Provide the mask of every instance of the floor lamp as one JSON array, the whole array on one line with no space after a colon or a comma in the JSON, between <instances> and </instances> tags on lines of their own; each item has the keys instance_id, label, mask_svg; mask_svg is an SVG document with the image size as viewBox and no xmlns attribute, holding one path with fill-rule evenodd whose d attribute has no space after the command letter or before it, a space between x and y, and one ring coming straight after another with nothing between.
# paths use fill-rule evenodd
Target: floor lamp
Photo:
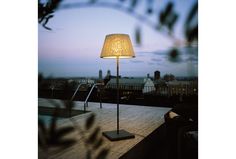
<instances>
[{"instance_id":1,"label":"floor lamp","mask_svg":"<svg viewBox=\"0 0 236 159\"><path fill-rule=\"evenodd\" d=\"M124 130L119 130L119 59L122 58L134 58L135 56L130 38L129 39L129 35L125 34L109 34L111 35L107 35L104 42L100 58L114 58L116 59L117 69L116 83L117 89L117 130L103 132L103 135L109 139L109 140L114 141L133 138L136 137L132 134Z\"/></svg>"}]
</instances>

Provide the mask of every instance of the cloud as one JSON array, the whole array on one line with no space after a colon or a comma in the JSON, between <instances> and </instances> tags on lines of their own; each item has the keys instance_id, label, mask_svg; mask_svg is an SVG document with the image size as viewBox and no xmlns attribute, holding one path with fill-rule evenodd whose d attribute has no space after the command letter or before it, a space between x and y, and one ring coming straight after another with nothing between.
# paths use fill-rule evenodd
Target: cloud
<instances>
[{"instance_id":1,"label":"cloud","mask_svg":"<svg viewBox=\"0 0 236 159\"><path fill-rule=\"evenodd\" d=\"M157 63L152 62L148 62L148 65L156 65Z\"/></svg>"},{"instance_id":2,"label":"cloud","mask_svg":"<svg viewBox=\"0 0 236 159\"><path fill-rule=\"evenodd\" d=\"M158 66L164 66L166 64L155 62L148 62L148 66L149 65L155 66L153 65Z\"/></svg>"},{"instance_id":3,"label":"cloud","mask_svg":"<svg viewBox=\"0 0 236 159\"><path fill-rule=\"evenodd\" d=\"M154 55L166 55L166 50L165 52L161 51L140 51L142 52L138 52L136 53L140 55L138 56L144 56L149 55L147 56Z\"/></svg>"},{"instance_id":4,"label":"cloud","mask_svg":"<svg viewBox=\"0 0 236 159\"><path fill-rule=\"evenodd\" d=\"M140 60L130 60L130 62L135 63L144 63L144 61Z\"/></svg>"},{"instance_id":5,"label":"cloud","mask_svg":"<svg viewBox=\"0 0 236 159\"><path fill-rule=\"evenodd\" d=\"M164 60L160 58L151 58L151 61L158 62L162 62Z\"/></svg>"},{"instance_id":6,"label":"cloud","mask_svg":"<svg viewBox=\"0 0 236 159\"><path fill-rule=\"evenodd\" d=\"M189 61L194 62L198 62L198 57L196 56L191 56L187 58L186 61L189 62Z\"/></svg>"}]
</instances>

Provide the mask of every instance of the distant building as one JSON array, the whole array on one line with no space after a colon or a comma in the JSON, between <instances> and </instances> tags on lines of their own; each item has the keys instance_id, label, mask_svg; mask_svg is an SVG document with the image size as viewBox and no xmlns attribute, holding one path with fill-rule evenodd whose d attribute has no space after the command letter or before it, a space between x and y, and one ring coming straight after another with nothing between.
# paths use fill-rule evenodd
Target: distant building
<instances>
[{"instance_id":1,"label":"distant building","mask_svg":"<svg viewBox=\"0 0 236 159\"><path fill-rule=\"evenodd\" d=\"M154 80L159 80L160 78L160 70L159 72L158 70L154 72Z\"/></svg>"},{"instance_id":2,"label":"distant building","mask_svg":"<svg viewBox=\"0 0 236 159\"><path fill-rule=\"evenodd\" d=\"M76 83L80 83L93 84L96 82L94 81L96 80L92 79L82 77L80 78L73 78L73 79Z\"/></svg>"},{"instance_id":3,"label":"distant building","mask_svg":"<svg viewBox=\"0 0 236 159\"><path fill-rule=\"evenodd\" d=\"M168 81L172 81L175 80L175 76L172 74L165 74L163 78L164 80L168 82Z\"/></svg>"},{"instance_id":4,"label":"distant building","mask_svg":"<svg viewBox=\"0 0 236 159\"><path fill-rule=\"evenodd\" d=\"M155 87L153 81L149 78L120 78L119 81L119 89L125 91L141 91L143 93L149 93L155 91ZM116 80L117 79L113 78L107 83L106 88L109 89L115 89L117 88L116 84Z\"/></svg>"},{"instance_id":5,"label":"distant building","mask_svg":"<svg viewBox=\"0 0 236 159\"><path fill-rule=\"evenodd\" d=\"M150 93L155 91L155 89L156 91L155 86L153 82L150 78L145 78L144 81L144 86L142 90L143 93Z\"/></svg>"},{"instance_id":6,"label":"distant building","mask_svg":"<svg viewBox=\"0 0 236 159\"><path fill-rule=\"evenodd\" d=\"M107 74L106 76L109 77L111 76L111 71L109 70L108 69Z\"/></svg>"},{"instance_id":7,"label":"distant building","mask_svg":"<svg viewBox=\"0 0 236 159\"><path fill-rule=\"evenodd\" d=\"M177 95L197 95L198 91L198 82L196 81L168 81L170 82L166 82L168 89L169 94L170 96Z\"/></svg>"},{"instance_id":8,"label":"distant building","mask_svg":"<svg viewBox=\"0 0 236 159\"><path fill-rule=\"evenodd\" d=\"M198 88L198 84L197 81L179 81L175 80L166 82L165 80L161 80L161 79L154 82L156 90L156 94L167 96L185 95L187 96L192 95L197 95Z\"/></svg>"},{"instance_id":9,"label":"distant building","mask_svg":"<svg viewBox=\"0 0 236 159\"><path fill-rule=\"evenodd\" d=\"M102 74L102 70L99 70L99 80L102 80L103 79Z\"/></svg>"},{"instance_id":10,"label":"distant building","mask_svg":"<svg viewBox=\"0 0 236 159\"><path fill-rule=\"evenodd\" d=\"M159 79L160 80L155 80L154 83L156 90L156 92L155 93L159 95L162 95L167 96L168 94L168 88L165 80Z\"/></svg>"}]
</instances>

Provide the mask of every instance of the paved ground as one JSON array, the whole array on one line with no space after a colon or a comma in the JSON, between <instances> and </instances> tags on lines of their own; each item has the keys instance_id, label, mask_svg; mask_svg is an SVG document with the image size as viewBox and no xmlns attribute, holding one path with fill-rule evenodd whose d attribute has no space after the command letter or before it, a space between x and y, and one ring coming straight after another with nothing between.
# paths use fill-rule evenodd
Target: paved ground
<instances>
[{"instance_id":1,"label":"paved ground","mask_svg":"<svg viewBox=\"0 0 236 159\"><path fill-rule=\"evenodd\" d=\"M85 123L86 118L93 113L96 115L96 125L100 127L102 131L98 134L104 141L103 148L109 148L109 153L107 158L112 159L120 158L121 156L125 154L143 140L161 125L164 123L164 114L170 110L170 108L154 107L141 106L129 105L120 104L120 129L124 129L129 132L135 134L135 138L126 140L116 141L112 142L102 136L102 132L105 131L116 130L116 104L110 104L106 103L102 105L102 110L99 103L95 103L89 102L87 110L92 112L83 114L73 117L73 121L78 125L83 128ZM60 159L64 158L69 159L81 159L86 158L86 153L89 148L90 147L83 142L83 137L77 133L71 133L70 137L76 138L78 142L74 145L62 151L58 152L52 151L48 152L49 158L55 158ZM45 106L49 107L53 105L46 99L38 98L38 106ZM66 125L73 125L69 119L66 119L60 122L60 126L62 127ZM78 109L83 110L83 102L76 102L75 101L76 105L74 109ZM96 156L99 151L93 151L92 155ZM41 150L39 150L39 155L40 159L43 155ZM85 132L85 136L89 136L91 132ZM54 100L55 102L60 103L60 100Z\"/></svg>"}]
</instances>

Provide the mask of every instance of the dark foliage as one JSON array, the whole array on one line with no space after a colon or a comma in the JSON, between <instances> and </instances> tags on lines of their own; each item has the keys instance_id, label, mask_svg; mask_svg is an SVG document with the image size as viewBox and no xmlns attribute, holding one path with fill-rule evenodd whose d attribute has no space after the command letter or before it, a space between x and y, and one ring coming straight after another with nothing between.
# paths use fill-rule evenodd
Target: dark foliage
<instances>
[{"instance_id":1,"label":"dark foliage","mask_svg":"<svg viewBox=\"0 0 236 159\"><path fill-rule=\"evenodd\" d=\"M90 135L87 140L87 143L92 144L94 144L96 141L98 135L100 131L100 129L98 126Z\"/></svg>"},{"instance_id":2,"label":"dark foliage","mask_svg":"<svg viewBox=\"0 0 236 159\"><path fill-rule=\"evenodd\" d=\"M53 14L59 6L59 4L60 4L62 0L50 0L45 3L43 3L39 0L38 1L38 21L45 29L50 30L52 29L46 26L49 20L54 16Z\"/></svg>"},{"instance_id":3,"label":"dark foliage","mask_svg":"<svg viewBox=\"0 0 236 159\"><path fill-rule=\"evenodd\" d=\"M66 109L69 113L70 118L71 117L71 113L73 108L75 105L73 101L69 100L65 100L64 103L64 105Z\"/></svg>"},{"instance_id":4,"label":"dark foliage","mask_svg":"<svg viewBox=\"0 0 236 159\"><path fill-rule=\"evenodd\" d=\"M178 14L174 11L174 4L171 2L169 2L166 6L166 8L160 12L159 19L160 24L161 28L162 26L167 28L169 31L169 33L172 33L173 28L175 24L176 23L178 18Z\"/></svg>"},{"instance_id":5,"label":"dark foliage","mask_svg":"<svg viewBox=\"0 0 236 159\"><path fill-rule=\"evenodd\" d=\"M100 151L96 157L94 155L95 159L99 159L101 158L105 159L108 153L109 153L109 149L103 148L101 148L103 141L102 136L99 135L101 130L100 127L95 127L91 132L86 139L86 136L85 139L86 147L88 147L86 154L86 158L89 159L93 156L91 152L94 152L100 150ZM85 128L87 130L88 130L92 128L95 122L95 116L96 115L92 114L86 119Z\"/></svg>"},{"instance_id":6,"label":"dark foliage","mask_svg":"<svg viewBox=\"0 0 236 159\"><path fill-rule=\"evenodd\" d=\"M42 73L39 73L38 76L38 83L40 84L44 79L44 77Z\"/></svg>"},{"instance_id":7,"label":"dark foliage","mask_svg":"<svg viewBox=\"0 0 236 159\"><path fill-rule=\"evenodd\" d=\"M139 1L140 0L130 0L130 11L132 11L137 5Z\"/></svg>"},{"instance_id":8,"label":"dark foliage","mask_svg":"<svg viewBox=\"0 0 236 159\"><path fill-rule=\"evenodd\" d=\"M146 12L148 14L152 14L153 12L153 0L146 0L147 5Z\"/></svg>"},{"instance_id":9,"label":"dark foliage","mask_svg":"<svg viewBox=\"0 0 236 159\"><path fill-rule=\"evenodd\" d=\"M91 149L90 151L89 149L86 153L86 159L91 159L92 157Z\"/></svg>"},{"instance_id":10,"label":"dark foliage","mask_svg":"<svg viewBox=\"0 0 236 159\"><path fill-rule=\"evenodd\" d=\"M104 142L102 138L101 137L98 141L97 139L93 146L93 149L96 149L100 147L103 143Z\"/></svg>"},{"instance_id":11,"label":"dark foliage","mask_svg":"<svg viewBox=\"0 0 236 159\"><path fill-rule=\"evenodd\" d=\"M95 119L95 115L93 114L92 114L87 118L85 126L86 130L90 129L94 123Z\"/></svg>"},{"instance_id":12,"label":"dark foliage","mask_svg":"<svg viewBox=\"0 0 236 159\"><path fill-rule=\"evenodd\" d=\"M187 41L191 43L195 40L198 40L198 25L197 20L198 22L197 18L198 10L198 3L195 3L191 9L186 20L185 25L185 33L186 39L189 40Z\"/></svg>"},{"instance_id":13,"label":"dark foliage","mask_svg":"<svg viewBox=\"0 0 236 159\"><path fill-rule=\"evenodd\" d=\"M56 147L63 148L68 147L72 145L77 141L71 138L67 139L63 138L68 134L74 131L74 128L70 126L59 128L57 126L57 115L58 109L59 108L55 109L55 112L51 120L49 127L47 128L45 123L41 120L40 119L38 123L39 127L38 129L39 131L38 135L39 137L39 146L44 149L48 149L50 147Z\"/></svg>"},{"instance_id":14,"label":"dark foliage","mask_svg":"<svg viewBox=\"0 0 236 159\"><path fill-rule=\"evenodd\" d=\"M168 54L169 60L169 61L174 62L179 62L180 60L180 55L179 51L175 48L173 50L172 48L169 52L169 56Z\"/></svg>"},{"instance_id":15,"label":"dark foliage","mask_svg":"<svg viewBox=\"0 0 236 159\"><path fill-rule=\"evenodd\" d=\"M137 44L140 45L141 43L141 31L140 27L136 27L135 32L135 39Z\"/></svg>"},{"instance_id":16,"label":"dark foliage","mask_svg":"<svg viewBox=\"0 0 236 159\"><path fill-rule=\"evenodd\" d=\"M97 157L95 158L98 159L105 159L109 152L109 150L107 149L102 149L99 153Z\"/></svg>"},{"instance_id":17,"label":"dark foliage","mask_svg":"<svg viewBox=\"0 0 236 159\"><path fill-rule=\"evenodd\" d=\"M68 135L73 132L77 131L78 133L82 138L83 143L85 144L86 150L86 158L88 159L93 158L95 157L101 158L105 158L108 153L109 149L102 148L103 142L103 140L101 134L100 127L96 126L97 127L93 126L95 125L95 114L90 114L88 118L86 118L84 131L76 122L75 122L73 118L69 118L73 125L74 126L69 126L59 127L58 124L57 119L62 111L61 105L66 108L65 110L71 113L72 109L75 105L75 103L71 100L66 100L62 102L62 104L58 103L53 100L48 100L48 102L54 106L54 112L50 122L48 126L44 121L39 119L38 122L38 143L39 147L43 150L43 154L47 156L47 152L51 149L49 148L55 148L60 151L61 150L69 147L73 145L77 142L76 138L70 138ZM95 151L99 151L100 153L97 157L95 155ZM39 80L41 77L42 81L43 81L42 74L39 74ZM87 136L85 132L89 133ZM96 128L92 129L94 127Z\"/></svg>"}]
</instances>

